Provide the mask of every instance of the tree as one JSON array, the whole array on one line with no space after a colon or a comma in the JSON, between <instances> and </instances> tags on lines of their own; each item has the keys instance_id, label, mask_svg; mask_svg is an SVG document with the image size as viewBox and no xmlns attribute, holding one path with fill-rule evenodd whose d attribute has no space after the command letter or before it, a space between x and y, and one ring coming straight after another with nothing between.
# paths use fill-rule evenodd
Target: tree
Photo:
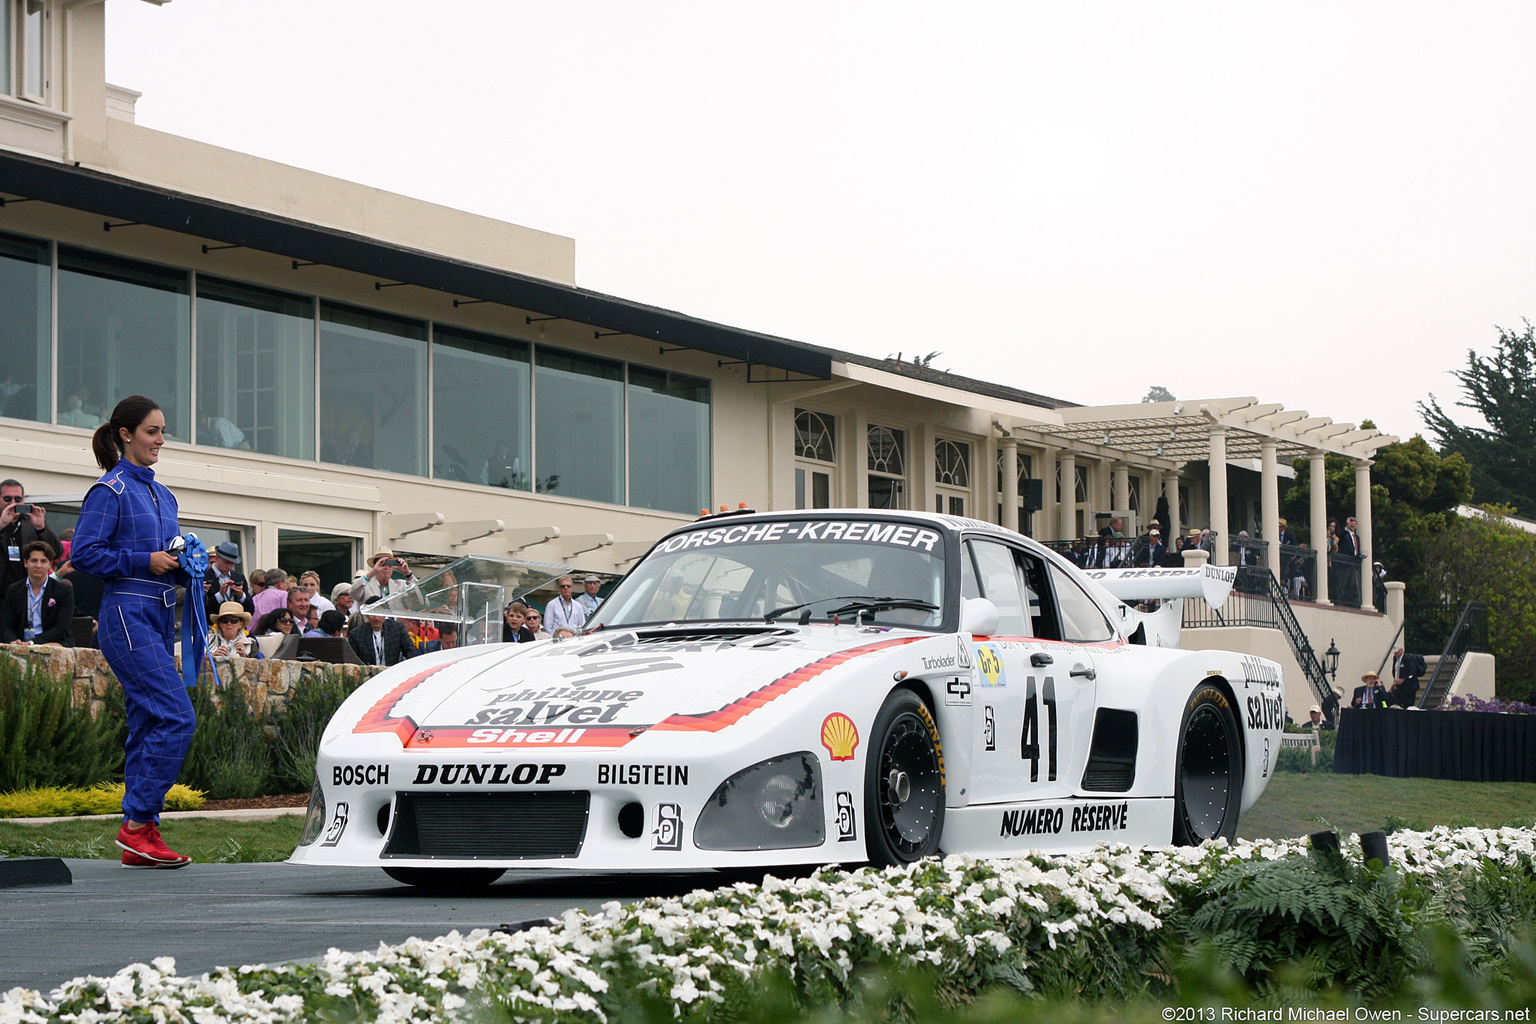
<instances>
[{"instance_id":1,"label":"tree","mask_svg":"<svg viewBox=\"0 0 1536 1024\"><path fill-rule=\"evenodd\" d=\"M1458 521L1455 507L1471 499L1471 469L1460 455L1441 456L1421 435L1415 435L1411 440L1379 448L1373 456L1371 493L1373 549L1367 553L1386 567L1390 578L1407 583L1409 601L1429 600L1425 587L1426 543ZM1341 521L1355 510L1355 461L1343 456L1331 455L1325 457L1326 510ZM1282 497L1282 513L1300 538L1316 544L1310 536L1310 468L1307 458L1294 461L1295 481ZM1374 426L1366 419L1361 427Z\"/></svg>"},{"instance_id":2,"label":"tree","mask_svg":"<svg viewBox=\"0 0 1536 1024\"><path fill-rule=\"evenodd\" d=\"M1536 701L1536 536L1509 523L1505 517L1510 512L1509 506L1494 506L1487 517L1461 517L1448 529L1431 537L1426 545L1425 583L1431 592L1458 609L1472 599L1488 604L1489 647L1497 660L1497 693L1502 699Z\"/></svg>"},{"instance_id":3,"label":"tree","mask_svg":"<svg viewBox=\"0 0 1536 1024\"><path fill-rule=\"evenodd\" d=\"M1467 397L1456 405L1479 412L1487 428L1464 426L1452 420L1432 394L1427 403L1418 403L1421 414L1443 451L1460 453L1471 466L1473 490L1479 503L1504 503L1525 514L1536 513L1536 326L1526 319L1523 333L1498 327L1499 339L1493 355L1485 360L1469 349L1466 370L1453 371Z\"/></svg>"},{"instance_id":4,"label":"tree","mask_svg":"<svg viewBox=\"0 0 1536 1024\"><path fill-rule=\"evenodd\" d=\"M1145 403L1176 401L1175 397L1166 387L1155 385L1150 387L1148 392L1141 401Z\"/></svg>"}]
</instances>

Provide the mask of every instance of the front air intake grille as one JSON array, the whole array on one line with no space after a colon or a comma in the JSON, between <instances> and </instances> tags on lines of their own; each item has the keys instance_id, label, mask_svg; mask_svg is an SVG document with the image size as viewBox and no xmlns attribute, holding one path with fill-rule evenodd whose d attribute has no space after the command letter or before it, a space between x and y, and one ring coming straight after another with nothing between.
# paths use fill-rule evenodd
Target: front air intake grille
<instances>
[{"instance_id":1,"label":"front air intake grille","mask_svg":"<svg viewBox=\"0 0 1536 1024\"><path fill-rule=\"evenodd\" d=\"M1102 708L1097 711L1088 763L1083 774L1082 788L1087 791L1110 792L1127 792L1133 787L1135 779L1135 765L1139 742L1138 718L1135 712L1129 710Z\"/></svg>"},{"instance_id":2,"label":"front air intake grille","mask_svg":"<svg viewBox=\"0 0 1536 1024\"><path fill-rule=\"evenodd\" d=\"M516 859L568 858L578 856L583 846L589 811L590 793L583 791L543 793L401 793L396 796L393 824L382 855L387 858Z\"/></svg>"}]
</instances>

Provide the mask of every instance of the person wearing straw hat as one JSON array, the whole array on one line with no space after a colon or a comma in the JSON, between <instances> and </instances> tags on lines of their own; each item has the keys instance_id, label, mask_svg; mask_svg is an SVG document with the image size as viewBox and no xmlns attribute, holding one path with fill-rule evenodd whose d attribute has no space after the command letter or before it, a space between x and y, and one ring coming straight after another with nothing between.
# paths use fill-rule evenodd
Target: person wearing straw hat
<instances>
[{"instance_id":1,"label":"person wearing straw hat","mask_svg":"<svg viewBox=\"0 0 1536 1024\"><path fill-rule=\"evenodd\" d=\"M207 649L210 656L261 658L262 654L248 631L251 615L239 602L229 601L220 605L207 640Z\"/></svg>"},{"instance_id":2,"label":"person wearing straw hat","mask_svg":"<svg viewBox=\"0 0 1536 1024\"><path fill-rule=\"evenodd\" d=\"M415 578L406 560L396 556L390 547L381 545L367 560L367 570L353 580L351 592L355 605L362 606L399 593L403 590L415 585Z\"/></svg>"},{"instance_id":3,"label":"person wearing straw hat","mask_svg":"<svg viewBox=\"0 0 1536 1024\"><path fill-rule=\"evenodd\" d=\"M1386 706L1387 690L1382 684L1378 674L1374 672L1368 672L1361 676L1362 685L1355 688L1351 705L1356 708L1380 708Z\"/></svg>"}]
</instances>

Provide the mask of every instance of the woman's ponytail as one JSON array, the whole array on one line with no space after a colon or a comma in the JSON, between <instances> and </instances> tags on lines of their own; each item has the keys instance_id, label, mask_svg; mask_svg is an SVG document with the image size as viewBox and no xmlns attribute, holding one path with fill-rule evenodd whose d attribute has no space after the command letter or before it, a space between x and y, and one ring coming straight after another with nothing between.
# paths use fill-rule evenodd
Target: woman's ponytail
<instances>
[{"instance_id":1,"label":"woman's ponytail","mask_svg":"<svg viewBox=\"0 0 1536 1024\"><path fill-rule=\"evenodd\" d=\"M98 426L92 438L92 450L98 464L105 472L113 469L122 457L123 447L119 433L120 429L125 429L132 435L152 411L160 410L160 406L151 399L140 395L131 395L121 400L116 406L108 422Z\"/></svg>"}]
</instances>

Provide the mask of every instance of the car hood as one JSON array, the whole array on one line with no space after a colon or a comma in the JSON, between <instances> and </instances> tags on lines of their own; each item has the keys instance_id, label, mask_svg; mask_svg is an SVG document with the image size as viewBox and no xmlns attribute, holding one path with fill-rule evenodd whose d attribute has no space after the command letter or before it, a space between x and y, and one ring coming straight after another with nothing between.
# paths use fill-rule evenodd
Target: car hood
<instances>
[{"instance_id":1,"label":"car hood","mask_svg":"<svg viewBox=\"0 0 1536 1024\"><path fill-rule=\"evenodd\" d=\"M629 631L528 645L500 645L433 665L399 665L400 681L364 711L353 732L394 732L406 747L508 747L517 746L616 747L649 730L715 732L730 727L760 708L847 661L934 636L929 633L849 627L810 627Z\"/></svg>"}]
</instances>

